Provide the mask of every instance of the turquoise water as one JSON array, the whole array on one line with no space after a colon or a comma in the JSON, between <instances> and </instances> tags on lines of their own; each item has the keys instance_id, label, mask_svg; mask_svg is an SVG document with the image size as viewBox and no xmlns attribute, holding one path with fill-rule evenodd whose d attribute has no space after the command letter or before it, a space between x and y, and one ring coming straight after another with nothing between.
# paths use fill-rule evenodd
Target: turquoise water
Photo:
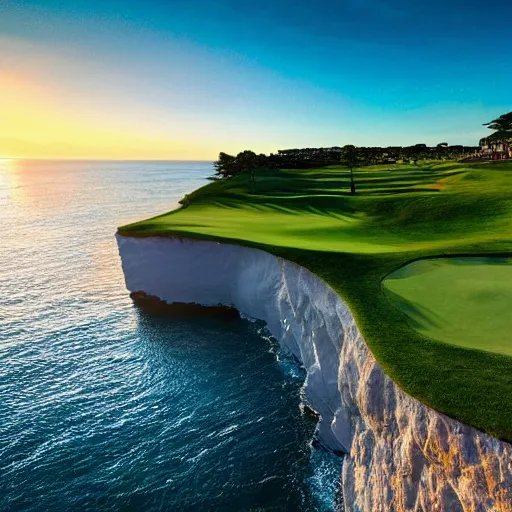
<instances>
[{"instance_id":1,"label":"turquoise water","mask_svg":"<svg viewBox=\"0 0 512 512\"><path fill-rule=\"evenodd\" d=\"M200 186L211 171L211 164L198 162L102 162L0 161L0 218L3 232L0 252L0 511L239 511L332 511L340 470L340 460L310 446L315 424L299 410L302 371L266 336L264 326L241 320L154 317L134 307L125 288L114 236L116 226L170 209L184 194Z\"/></svg>"}]
</instances>

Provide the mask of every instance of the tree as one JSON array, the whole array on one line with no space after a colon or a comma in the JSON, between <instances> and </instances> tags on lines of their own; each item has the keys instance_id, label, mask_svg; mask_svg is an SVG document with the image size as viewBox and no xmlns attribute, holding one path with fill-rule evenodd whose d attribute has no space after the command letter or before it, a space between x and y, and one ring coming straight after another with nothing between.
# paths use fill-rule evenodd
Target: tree
<instances>
[{"instance_id":1,"label":"tree","mask_svg":"<svg viewBox=\"0 0 512 512\"><path fill-rule=\"evenodd\" d=\"M358 156L356 147L353 145L347 145L342 148L341 158L341 162L345 165L350 168L350 189L352 195L356 193L356 187L354 177L353 169L358 166Z\"/></svg>"},{"instance_id":2,"label":"tree","mask_svg":"<svg viewBox=\"0 0 512 512\"><path fill-rule=\"evenodd\" d=\"M219 158L214 164L217 178L228 178L248 173L251 186L254 186L256 181L256 173L258 169L272 166L273 164L267 156L263 154L258 155L248 149L239 153L236 157L222 152L219 154Z\"/></svg>"},{"instance_id":3,"label":"tree","mask_svg":"<svg viewBox=\"0 0 512 512\"><path fill-rule=\"evenodd\" d=\"M433 156L437 159L442 159L445 154L446 156L447 152L448 144L447 142L442 142L438 144L437 145L433 150L432 156Z\"/></svg>"},{"instance_id":4,"label":"tree","mask_svg":"<svg viewBox=\"0 0 512 512\"><path fill-rule=\"evenodd\" d=\"M248 174L250 181L252 187L255 183L255 173L258 166L260 158L254 152L249 150L245 150L237 155L236 159L236 163L240 174Z\"/></svg>"},{"instance_id":5,"label":"tree","mask_svg":"<svg viewBox=\"0 0 512 512\"><path fill-rule=\"evenodd\" d=\"M214 164L214 166L217 177L224 178L232 177L238 173L236 161L236 157L222 152L219 154L219 158Z\"/></svg>"},{"instance_id":6,"label":"tree","mask_svg":"<svg viewBox=\"0 0 512 512\"><path fill-rule=\"evenodd\" d=\"M480 141L481 146L490 144L495 143L500 143L506 141L512 141L512 112L502 115L501 116L487 123L483 124L490 129L495 131L494 132Z\"/></svg>"},{"instance_id":7,"label":"tree","mask_svg":"<svg viewBox=\"0 0 512 512\"><path fill-rule=\"evenodd\" d=\"M501 132L508 133L509 136L512 136L512 112L508 112L510 113L504 114L490 122L484 124L484 126L487 126L488 128L497 132Z\"/></svg>"}]
</instances>

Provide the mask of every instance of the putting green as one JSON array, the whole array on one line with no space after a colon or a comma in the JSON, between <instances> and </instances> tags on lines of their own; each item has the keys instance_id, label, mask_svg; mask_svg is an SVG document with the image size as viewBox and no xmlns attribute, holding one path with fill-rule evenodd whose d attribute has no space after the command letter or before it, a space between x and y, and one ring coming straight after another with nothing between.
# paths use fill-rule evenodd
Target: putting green
<instances>
[{"instance_id":1,"label":"putting green","mask_svg":"<svg viewBox=\"0 0 512 512\"><path fill-rule=\"evenodd\" d=\"M471 258L447 258L416 261L391 274L384 282L388 298L407 315L414 328L426 336L444 342L465 347L512 355L512 258L473 257Z\"/></svg>"}]
</instances>

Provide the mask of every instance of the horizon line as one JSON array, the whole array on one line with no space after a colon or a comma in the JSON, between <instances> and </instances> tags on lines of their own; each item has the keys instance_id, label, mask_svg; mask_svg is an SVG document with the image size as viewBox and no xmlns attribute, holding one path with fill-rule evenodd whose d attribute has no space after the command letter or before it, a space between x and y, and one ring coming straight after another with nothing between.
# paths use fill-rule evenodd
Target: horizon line
<instances>
[{"instance_id":1,"label":"horizon line","mask_svg":"<svg viewBox=\"0 0 512 512\"><path fill-rule=\"evenodd\" d=\"M102 162L197 162L212 163L216 160L188 159L153 159L155 158L143 159L138 158L134 159L127 158L125 159L111 158L93 158L71 157L29 157L7 156L0 156L0 161L3 160L48 161L67 161Z\"/></svg>"}]
</instances>

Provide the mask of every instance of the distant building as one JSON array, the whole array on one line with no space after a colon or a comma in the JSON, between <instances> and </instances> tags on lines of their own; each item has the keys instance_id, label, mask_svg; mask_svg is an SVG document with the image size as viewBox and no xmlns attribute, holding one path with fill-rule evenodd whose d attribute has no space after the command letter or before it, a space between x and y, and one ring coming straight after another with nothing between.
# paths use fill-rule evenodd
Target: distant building
<instances>
[{"instance_id":1,"label":"distant building","mask_svg":"<svg viewBox=\"0 0 512 512\"><path fill-rule=\"evenodd\" d=\"M493 139L492 137L488 137L480 140L480 150L482 158L493 160L512 159L512 138L506 139Z\"/></svg>"}]
</instances>

